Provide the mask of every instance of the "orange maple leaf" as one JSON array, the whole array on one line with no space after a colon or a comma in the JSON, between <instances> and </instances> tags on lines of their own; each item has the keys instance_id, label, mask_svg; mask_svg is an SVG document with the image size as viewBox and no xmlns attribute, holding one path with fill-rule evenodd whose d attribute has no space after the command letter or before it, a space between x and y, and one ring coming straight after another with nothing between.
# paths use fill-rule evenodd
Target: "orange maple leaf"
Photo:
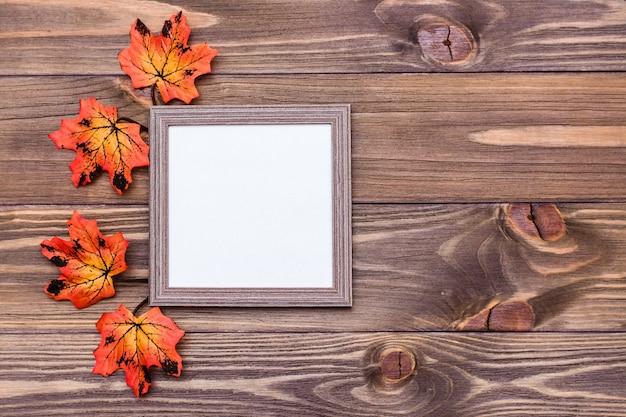
<instances>
[{"instance_id":1,"label":"orange maple leaf","mask_svg":"<svg viewBox=\"0 0 626 417\"><path fill-rule=\"evenodd\" d=\"M167 375L180 376L182 368L182 359L174 348L185 332L176 326L174 321L163 315L158 307L154 307L144 314L136 318L125 306L121 305L114 313L104 313L95 325L101 334L101 341L94 353L96 360L93 373L107 377L112 374L118 369L123 369L126 375L126 384L133 389L137 398L148 391L150 384L149 367L154 366L162 368Z\"/></svg>"},{"instance_id":2,"label":"orange maple leaf","mask_svg":"<svg viewBox=\"0 0 626 417\"><path fill-rule=\"evenodd\" d=\"M54 142L59 149L68 149L76 151L76 157L70 165L72 173L72 180L75 186L88 184L103 170L109 172L111 185L120 194L127 189L132 180L131 175L132 167L149 166L149 147L141 138L139 124L118 119L116 106L106 107L99 103L95 98L91 97L87 100L80 100L80 108L78 118L71 120L62 120L60 129L48 135Z\"/></svg>"},{"instance_id":3,"label":"orange maple leaf","mask_svg":"<svg viewBox=\"0 0 626 417\"><path fill-rule=\"evenodd\" d=\"M95 220L86 220L76 210L67 224L69 231L70 241L65 241L57 237L41 242L42 254L59 268L61 275L48 283L44 289L45 293L57 300L71 300L77 308L83 308L94 304L102 299L112 297L115 293L112 277L126 270L125 253L129 243L123 236L121 231L111 236L102 236Z\"/></svg>"},{"instance_id":4,"label":"orange maple leaf","mask_svg":"<svg viewBox=\"0 0 626 417\"><path fill-rule=\"evenodd\" d=\"M130 35L131 39L131 46L121 51L118 56L123 71L131 77L133 88L141 88L156 85L163 99L167 104L172 98L177 98L188 104L199 95L194 83L196 77L211 72L210 62L217 55L218 51L209 47L206 43L189 47L187 43L191 30L186 23L186 17L181 12L173 15L166 21L159 35L155 37L142 21L137 19L131 27Z\"/></svg>"}]
</instances>

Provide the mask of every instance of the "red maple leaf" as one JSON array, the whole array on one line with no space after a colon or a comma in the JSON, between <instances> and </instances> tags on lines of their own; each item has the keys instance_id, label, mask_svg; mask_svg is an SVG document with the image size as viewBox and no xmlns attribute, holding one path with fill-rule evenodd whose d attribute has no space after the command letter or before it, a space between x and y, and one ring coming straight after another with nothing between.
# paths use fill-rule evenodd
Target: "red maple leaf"
<instances>
[{"instance_id":1,"label":"red maple leaf","mask_svg":"<svg viewBox=\"0 0 626 417\"><path fill-rule=\"evenodd\" d=\"M78 118L71 120L62 120L60 129L48 135L59 149L68 149L76 151L76 157L70 165L72 173L72 180L75 186L88 184L102 171L109 171L111 186L120 194L127 189L132 180L131 175L132 167L149 166L149 147L141 138L139 124L117 119L117 107L105 107L92 97L87 100L80 100L80 108Z\"/></svg>"},{"instance_id":2,"label":"red maple leaf","mask_svg":"<svg viewBox=\"0 0 626 417\"><path fill-rule=\"evenodd\" d=\"M95 325L101 334L101 341L94 353L96 360L93 373L107 377L112 374L118 369L123 369L126 375L126 384L133 389L137 398L148 391L150 384L149 367L154 366L162 368L167 375L180 376L182 368L182 359L175 349L176 345L185 333L171 319L163 315L158 307L154 307L144 314L136 318L125 306L121 305L114 313L104 313Z\"/></svg>"},{"instance_id":3,"label":"red maple leaf","mask_svg":"<svg viewBox=\"0 0 626 417\"><path fill-rule=\"evenodd\" d=\"M181 12L173 15L166 21L159 35L154 36L141 20L137 19L131 27L131 46L121 51L118 56L123 71L131 77L133 88L141 88L156 85L163 99L167 104L172 98L177 98L188 104L199 95L194 83L195 78L211 71L210 63L219 51L209 47L206 43L189 47L187 43L191 30L186 23L186 17Z\"/></svg>"},{"instance_id":4,"label":"red maple leaf","mask_svg":"<svg viewBox=\"0 0 626 417\"><path fill-rule=\"evenodd\" d=\"M75 210L68 224L70 240L66 241L57 237L41 242L42 254L59 268L61 275L48 283L44 289L45 293L57 300L71 300L77 308L83 308L94 304L102 299L112 297L115 293L112 277L126 270L125 253L129 243L123 236L121 231L111 236L102 236L95 220L86 220Z\"/></svg>"}]
</instances>

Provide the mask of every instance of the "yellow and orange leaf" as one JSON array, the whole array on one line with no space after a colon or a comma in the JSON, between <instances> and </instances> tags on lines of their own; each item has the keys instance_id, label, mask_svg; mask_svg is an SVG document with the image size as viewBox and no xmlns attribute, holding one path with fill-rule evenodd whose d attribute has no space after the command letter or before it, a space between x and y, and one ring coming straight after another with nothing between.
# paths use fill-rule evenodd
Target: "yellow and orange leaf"
<instances>
[{"instance_id":1,"label":"yellow and orange leaf","mask_svg":"<svg viewBox=\"0 0 626 417\"><path fill-rule=\"evenodd\" d=\"M171 319L163 315L158 307L154 307L144 314L136 318L124 305L120 305L114 313L104 313L96 324L101 336L101 341L94 353L96 360L93 373L107 377L112 374L118 369L123 369L126 375L126 384L132 388L137 397L147 393L150 385L149 367L154 366L162 368L167 375L180 376L182 368L182 359L175 349L176 345L185 333Z\"/></svg>"},{"instance_id":2,"label":"yellow and orange leaf","mask_svg":"<svg viewBox=\"0 0 626 417\"><path fill-rule=\"evenodd\" d=\"M44 289L45 293L57 300L71 300L77 308L83 308L94 304L102 299L112 297L115 293L112 277L126 270L125 253L129 243L120 232L110 236L103 236L99 230L95 220L86 220L75 210L68 224L70 240L66 241L54 236L51 240L44 240L41 245L43 255L58 267L61 275L48 283Z\"/></svg>"},{"instance_id":3,"label":"yellow and orange leaf","mask_svg":"<svg viewBox=\"0 0 626 417\"><path fill-rule=\"evenodd\" d=\"M76 157L70 165L72 173L72 180L75 186L88 184L102 171L109 172L111 185L120 194L127 189L132 180L131 172L134 167L149 166L149 147L141 138L139 124L118 119L116 106L106 107L99 103L95 98L91 97L87 100L80 100L80 108L78 118L71 120L62 120L60 129L48 135L59 149L67 149L76 151Z\"/></svg>"},{"instance_id":4,"label":"yellow and orange leaf","mask_svg":"<svg viewBox=\"0 0 626 417\"><path fill-rule=\"evenodd\" d=\"M217 55L218 51L209 47L206 43L189 47L187 43L191 30L182 11L166 20L160 34L155 37L139 18L132 24L130 33L131 46L121 51L118 56L123 71L131 77L133 88L141 88L156 85L165 103L175 98L179 99L188 104L199 95L194 83L198 76L211 72L210 62Z\"/></svg>"}]
</instances>

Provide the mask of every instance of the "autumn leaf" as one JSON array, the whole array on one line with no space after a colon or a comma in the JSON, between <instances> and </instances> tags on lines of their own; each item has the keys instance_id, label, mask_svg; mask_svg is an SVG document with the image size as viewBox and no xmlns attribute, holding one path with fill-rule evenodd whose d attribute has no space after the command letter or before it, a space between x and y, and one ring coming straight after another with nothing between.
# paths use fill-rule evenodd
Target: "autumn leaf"
<instances>
[{"instance_id":1,"label":"autumn leaf","mask_svg":"<svg viewBox=\"0 0 626 417\"><path fill-rule=\"evenodd\" d=\"M118 119L116 106L106 107L99 103L95 98L91 97L87 100L80 100L80 108L78 118L71 120L62 120L60 129L48 135L54 142L59 149L68 149L76 151L76 157L70 165L72 173L72 180L75 186L88 184L102 171L109 171L111 186L120 194L127 189L131 181L131 170L136 167L149 165L149 147L141 138L139 124Z\"/></svg>"},{"instance_id":2,"label":"autumn leaf","mask_svg":"<svg viewBox=\"0 0 626 417\"><path fill-rule=\"evenodd\" d=\"M131 27L130 35L131 39L131 46L121 51L118 56L123 71L131 77L133 88L141 88L156 85L163 99L166 103L175 98L179 99L188 104L199 95L194 83L196 77L211 72L210 63L219 51L209 47L206 43L189 47L187 43L191 30L186 23L186 17L181 12L173 15L166 21L159 35L154 36L141 20L137 19Z\"/></svg>"},{"instance_id":3,"label":"autumn leaf","mask_svg":"<svg viewBox=\"0 0 626 417\"><path fill-rule=\"evenodd\" d=\"M126 384L133 389L137 398L148 391L150 384L149 367L154 366L162 368L167 375L180 376L182 368L182 359L176 351L175 346L185 333L171 319L163 315L158 307L154 307L144 314L136 318L125 306L121 305L114 313L104 313L96 324L101 336L101 341L94 353L96 360L93 373L107 377L112 374L118 369L123 369L126 375Z\"/></svg>"},{"instance_id":4,"label":"autumn leaf","mask_svg":"<svg viewBox=\"0 0 626 417\"><path fill-rule=\"evenodd\" d=\"M45 293L56 300L71 300L77 308L83 308L94 304L102 299L112 297L115 293L112 277L126 270L125 253L129 243L120 232L110 236L103 236L99 230L95 220L86 220L75 210L68 224L70 240L66 241L57 237L41 242L42 254L58 267L61 275L48 283L44 289Z\"/></svg>"}]
</instances>

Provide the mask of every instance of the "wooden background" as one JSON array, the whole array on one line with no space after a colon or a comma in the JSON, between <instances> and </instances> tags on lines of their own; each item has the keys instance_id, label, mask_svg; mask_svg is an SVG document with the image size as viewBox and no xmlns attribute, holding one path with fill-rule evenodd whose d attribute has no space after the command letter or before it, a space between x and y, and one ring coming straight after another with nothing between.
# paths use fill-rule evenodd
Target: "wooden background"
<instances>
[{"instance_id":1,"label":"wooden background","mask_svg":"<svg viewBox=\"0 0 626 417\"><path fill-rule=\"evenodd\" d=\"M421 416L626 416L626 3L622 0L336 0L156 1L0 0L0 416L138 415ZM129 45L129 26L138 16L154 31L182 8L192 29L191 44L206 42L220 51L211 73L196 80L201 94L192 104L289 104L348 103L352 105L354 306L348 309L163 308L187 333L177 347L185 363L179 380L152 369L153 384L147 396L136 400L121 371L108 378L91 374L99 338L95 320L123 303L133 309L148 293L148 168L134 169L131 190L118 197L104 175L87 187L73 188L68 167L75 153L57 150L46 134L58 129L61 118L76 118L79 100L94 96L105 104L118 106L120 114L147 124L148 109L120 69L116 54ZM116 296L79 312L68 302L54 302L43 293L44 284L57 276L57 268L41 255L38 243L53 236L67 237L66 222L76 208L85 218L96 218L105 235L121 230L130 242L127 258L130 269L118 278Z\"/></svg>"}]
</instances>

